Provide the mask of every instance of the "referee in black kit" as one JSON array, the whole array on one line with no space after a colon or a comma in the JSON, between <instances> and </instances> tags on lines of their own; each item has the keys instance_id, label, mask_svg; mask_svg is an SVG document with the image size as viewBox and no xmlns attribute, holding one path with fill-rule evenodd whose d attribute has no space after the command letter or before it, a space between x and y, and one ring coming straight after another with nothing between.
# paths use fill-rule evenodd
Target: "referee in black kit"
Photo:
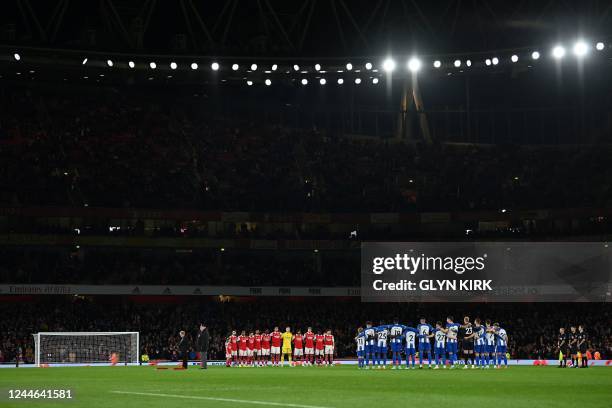
<instances>
[{"instance_id":1,"label":"referee in black kit","mask_svg":"<svg viewBox=\"0 0 612 408\"><path fill-rule=\"evenodd\" d=\"M199 351L201 360L201 369L207 369L208 349L210 336L207 327L204 323L200 323L200 327L197 336L196 343L197 351Z\"/></svg>"}]
</instances>

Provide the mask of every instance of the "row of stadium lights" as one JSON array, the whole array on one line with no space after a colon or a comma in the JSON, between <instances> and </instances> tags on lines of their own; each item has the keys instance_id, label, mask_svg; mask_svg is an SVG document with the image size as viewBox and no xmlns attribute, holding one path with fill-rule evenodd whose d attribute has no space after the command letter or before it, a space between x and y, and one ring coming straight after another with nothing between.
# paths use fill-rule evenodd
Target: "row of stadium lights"
<instances>
[{"instance_id":1,"label":"row of stadium lights","mask_svg":"<svg viewBox=\"0 0 612 408\"><path fill-rule=\"evenodd\" d=\"M575 57L580 59L586 56L591 49L591 45L583 41L579 41L574 44L572 51ZM406 62L406 67L411 73L415 74L422 69L423 65L422 61L417 57L412 57ZM566 56L567 52L563 45L557 45L552 48L551 53L552 58L556 60L561 60ZM393 58L389 57L382 62L381 66L383 70L389 74L395 70L397 66L396 62ZM453 61L454 68L461 68L464 63L466 67L471 67L473 62L469 59L462 61L460 58ZM498 65L500 61L498 57L486 58L484 62L486 66L494 66ZM364 64L365 69L374 73L378 72L370 61ZM302 70L298 64L293 64L293 72L307 74L308 70ZM218 71L222 68L219 62L212 62L210 66L212 71ZM602 42L597 42L594 46L595 50L602 51L605 49L605 44ZM321 69L321 65L317 63L313 66L317 73L325 74L329 72ZM532 60L536 60L540 59L541 55L539 51L533 51L530 56ZM279 67L278 64L273 64L265 73L269 74L277 71ZM432 62L433 69L438 69L442 67L442 63L439 59ZM519 57L516 53L510 56L510 62L515 63L519 61ZM171 70L176 70L179 65L175 62L170 62L169 66ZM193 70L198 70L199 66L197 62L192 62L189 67ZM250 65L250 72L254 72L258 70L258 65L254 63ZM349 62L345 66L347 72L353 71L353 64ZM157 63L153 61L149 63L149 68L153 70L157 69ZM231 65L232 71L240 71L240 66L236 63ZM128 61L128 67L132 69L136 67L135 61ZM272 83L271 78L266 78L263 83L269 87ZM302 78L299 83L306 86L309 82L307 78ZM105 62L111 69L114 65L113 60L109 59ZM323 78L319 78L319 85L326 85L327 79ZM371 79L373 84L379 84L379 78L373 76ZM358 85L362 83L362 79L358 77L354 79L354 83ZM14 59L19 62L21 58L19 53L14 53ZM337 78L337 84L342 85L344 82L344 78ZM255 83L251 80L247 79L246 83L249 87ZM86 65L89 59L85 57L82 61L82 65ZM340 73L344 72L342 69L335 72ZM360 72L360 70L355 70L355 72ZM290 70L285 73L291 73Z\"/></svg>"}]
</instances>

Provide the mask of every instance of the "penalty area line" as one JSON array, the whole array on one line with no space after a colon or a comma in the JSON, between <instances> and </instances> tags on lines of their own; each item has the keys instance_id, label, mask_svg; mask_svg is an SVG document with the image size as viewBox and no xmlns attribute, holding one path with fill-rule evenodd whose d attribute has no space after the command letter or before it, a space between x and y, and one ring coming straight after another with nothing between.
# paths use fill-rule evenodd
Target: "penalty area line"
<instances>
[{"instance_id":1,"label":"penalty area line","mask_svg":"<svg viewBox=\"0 0 612 408\"><path fill-rule=\"evenodd\" d=\"M141 392L123 391L109 391L114 394L133 395L140 396L159 397L183 399L198 400L202 400L237 403L246 404L261 405L285 407L298 408L333 408L331 407L288 403L284 403L264 401L248 400L225 398L194 396L175 394Z\"/></svg>"}]
</instances>

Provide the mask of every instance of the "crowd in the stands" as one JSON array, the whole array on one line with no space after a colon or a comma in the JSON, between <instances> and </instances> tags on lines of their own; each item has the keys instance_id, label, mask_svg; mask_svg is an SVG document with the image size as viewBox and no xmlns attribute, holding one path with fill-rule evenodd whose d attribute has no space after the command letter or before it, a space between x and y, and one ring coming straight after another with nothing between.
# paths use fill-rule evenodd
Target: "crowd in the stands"
<instances>
[{"instance_id":1,"label":"crowd in the stands","mask_svg":"<svg viewBox=\"0 0 612 408\"><path fill-rule=\"evenodd\" d=\"M555 358L559 355L556 347L559 328L584 324L588 337L588 346L593 352L598 351L604 359L612 357L611 304L578 303L568 304L467 304L463 303L423 304L363 303L326 298L297 301L252 299L247 301L212 301L162 304L134 303L130 301L106 300L101 298L93 302L87 299L61 300L39 303L0 303L0 330L3 334L0 344L1 359L5 362L13 361L17 350L21 350L25 361L32 361L33 351L32 333L43 331L140 331L140 350L151 359L174 359L178 358L176 345L179 330L186 330L190 337L195 336L201 321L209 327L212 337L210 349L212 358L224 359L224 341L232 330L271 330L275 326L304 330L311 325L315 331L331 329L336 338L337 357L355 356L354 336L358 327L369 321L390 323L396 316L406 324L415 325L420 317L426 317L431 324L443 320L450 315L460 320L467 315L497 322L508 332L510 358Z\"/></svg>"},{"instance_id":2,"label":"crowd in the stands","mask_svg":"<svg viewBox=\"0 0 612 408\"><path fill-rule=\"evenodd\" d=\"M604 206L612 199L612 168L608 165L610 150L604 147L538 148L503 146L482 147L395 143L391 140L357 140L314 130L296 130L261 122L215 115L193 102L164 96L101 92L63 93L8 88L0 101L0 206L48 205L153 208L182 208L251 211L416 211Z\"/></svg>"}]
</instances>

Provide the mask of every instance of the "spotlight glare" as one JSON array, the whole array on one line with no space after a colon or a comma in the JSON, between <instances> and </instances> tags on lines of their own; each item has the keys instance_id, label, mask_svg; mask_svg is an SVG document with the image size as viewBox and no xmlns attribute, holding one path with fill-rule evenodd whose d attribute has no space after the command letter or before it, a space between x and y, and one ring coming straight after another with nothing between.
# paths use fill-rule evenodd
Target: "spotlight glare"
<instances>
[{"instance_id":1,"label":"spotlight glare","mask_svg":"<svg viewBox=\"0 0 612 408\"><path fill-rule=\"evenodd\" d=\"M596 48L598 51L602 51L605 47L604 43L603 42L599 42L596 44Z\"/></svg>"},{"instance_id":2,"label":"spotlight glare","mask_svg":"<svg viewBox=\"0 0 612 408\"><path fill-rule=\"evenodd\" d=\"M278 66L277 64L273 64L271 68L272 71L276 71L278 67Z\"/></svg>"},{"instance_id":3,"label":"spotlight glare","mask_svg":"<svg viewBox=\"0 0 612 408\"><path fill-rule=\"evenodd\" d=\"M372 63L368 62L365 64L365 68L368 70L371 70L373 66Z\"/></svg>"},{"instance_id":4,"label":"spotlight glare","mask_svg":"<svg viewBox=\"0 0 612 408\"><path fill-rule=\"evenodd\" d=\"M389 58L388 58L384 60L383 65L383 69L387 72L391 72L395 69L396 65L396 63L393 59Z\"/></svg>"},{"instance_id":5,"label":"spotlight glare","mask_svg":"<svg viewBox=\"0 0 612 408\"><path fill-rule=\"evenodd\" d=\"M258 70L257 69L257 64L252 64L251 66L251 70L254 71Z\"/></svg>"},{"instance_id":6,"label":"spotlight glare","mask_svg":"<svg viewBox=\"0 0 612 408\"><path fill-rule=\"evenodd\" d=\"M347 63L346 66L347 71L353 70L352 69L353 67L351 63Z\"/></svg>"},{"instance_id":7,"label":"spotlight glare","mask_svg":"<svg viewBox=\"0 0 612 408\"><path fill-rule=\"evenodd\" d=\"M84 58L82 62L82 65L85 65L87 63L88 59L89 58Z\"/></svg>"},{"instance_id":8,"label":"spotlight glare","mask_svg":"<svg viewBox=\"0 0 612 408\"><path fill-rule=\"evenodd\" d=\"M588 53L589 47L584 41L579 41L577 42L576 42L573 48L573 51L576 57L583 57Z\"/></svg>"},{"instance_id":9,"label":"spotlight glare","mask_svg":"<svg viewBox=\"0 0 612 408\"><path fill-rule=\"evenodd\" d=\"M156 69L157 66L155 62L149 62L151 63L149 65L151 69Z\"/></svg>"},{"instance_id":10,"label":"spotlight glare","mask_svg":"<svg viewBox=\"0 0 612 408\"><path fill-rule=\"evenodd\" d=\"M198 64L194 62L191 65L191 69L193 70L197 70L198 68Z\"/></svg>"},{"instance_id":11,"label":"spotlight glare","mask_svg":"<svg viewBox=\"0 0 612 408\"><path fill-rule=\"evenodd\" d=\"M232 66L232 70L235 71L237 71L239 69L239 65L235 63Z\"/></svg>"},{"instance_id":12,"label":"spotlight glare","mask_svg":"<svg viewBox=\"0 0 612 408\"><path fill-rule=\"evenodd\" d=\"M440 68L441 66L441 61L437 60L433 62L434 69L435 68Z\"/></svg>"},{"instance_id":13,"label":"spotlight glare","mask_svg":"<svg viewBox=\"0 0 612 408\"><path fill-rule=\"evenodd\" d=\"M533 60L538 60L540 57L540 53L537 51L533 51L535 52L532 52L531 56Z\"/></svg>"},{"instance_id":14,"label":"spotlight glare","mask_svg":"<svg viewBox=\"0 0 612 408\"><path fill-rule=\"evenodd\" d=\"M326 80L325 78L321 78L319 81L321 85L325 85L326 84Z\"/></svg>"},{"instance_id":15,"label":"spotlight glare","mask_svg":"<svg viewBox=\"0 0 612 408\"><path fill-rule=\"evenodd\" d=\"M414 73L420 70L422 64L420 60L418 58L414 57L412 57L408 62L408 64L407 65L409 70Z\"/></svg>"},{"instance_id":16,"label":"spotlight glare","mask_svg":"<svg viewBox=\"0 0 612 408\"><path fill-rule=\"evenodd\" d=\"M211 65L211 69L214 71L218 71L220 67L219 63L217 62L213 62Z\"/></svg>"},{"instance_id":17,"label":"spotlight glare","mask_svg":"<svg viewBox=\"0 0 612 408\"><path fill-rule=\"evenodd\" d=\"M511 61L514 63L516 63L518 60L519 59L517 55L515 54L511 56Z\"/></svg>"},{"instance_id":18,"label":"spotlight glare","mask_svg":"<svg viewBox=\"0 0 612 408\"><path fill-rule=\"evenodd\" d=\"M486 66L490 66L492 62L491 63L491 59L486 59L485 62Z\"/></svg>"},{"instance_id":19,"label":"spotlight glare","mask_svg":"<svg viewBox=\"0 0 612 408\"><path fill-rule=\"evenodd\" d=\"M497 65L499 63L499 59L497 57L493 57L495 58L492 58L492 61L493 65Z\"/></svg>"},{"instance_id":20,"label":"spotlight glare","mask_svg":"<svg viewBox=\"0 0 612 408\"><path fill-rule=\"evenodd\" d=\"M342 85L344 82L343 78L338 78L337 83L340 85Z\"/></svg>"},{"instance_id":21,"label":"spotlight glare","mask_svg":"<svg viewBox=\"0 0 612 408\"><path fill-rule=\"evenodd\" d=\"M299 71L300 68L299 65L295 64L293 66L294 71Z\"/></svg>"},{"instance_id":22,"label":"spotlight glare","mask_svg":"<svg viewBox=\"0 0 612 408\"><path fill-rule=\"evenodd\" d=\"M361 78L355 78L355 84L357 84L357 85L361 83Z\"/></svg>"},{"instance_id":23,"label":"spotlight glare","mask_svg":"<svg viewBox=\"0 0 612 408\"><path fill-rule=\"evenodd\" d=\"M107 61L107 65L110 67L114 66L113 65L113 61L109 59ZM16 55L18 55L17 53Z\"/></svg>"},{"instance_id":24,"label":"spotlight glare","mask_svg":"<svg viewBox=\"0 0 612 408\"><path fill-rule=\"evenodd\" d=\"M177 69L177 63L173 62L170 63L170 68L173 70Z\"/></svg>"},{"instance_id":25,"label":"spotlight glare","mask_svg":"<svg viewBox=\"0 0 612 408\"><path fill-rule=\"evenodd\" d=\"M304 77L301 81L302 86L303 85L307 85L308 84L308 80L305 78Z\"/></svg>"},{"instance_id":26,"label":"spotlight glare","mask_svg":"<svg viewBox=\"0 0 612 408\"><path fill-rule=\"evenodd\" d=\"M454 65L457 69L458 68L461 66L461 60L456 60L454 61Z\"/></svg>"},{"instance_id":27,"label":"spotlight glare","mask_svg":"<svg viewBox=\"0 0 612 408\"><path fill-rule=\"evenodd\" d=\"M321 65L317 63L314 67L316 71L320 71L321 67Z\"/></svg>"},{"instance_id":28,"label":"spotlight glare","mask_svg":"<svg viewBox=\"0 0 612 408\"><path fill-rule=\"evenodd\" d=\"M566 53L565 48L559 45L558 45L554 47L552 51L552 56L556 59L560 59L564 57Z\"/></svg>"},{"instance_id":29,"label":"spotlight glare","mask_svg":"<svg viewBox=\"0 0 612 408\"><path fill-rule=\"evenodd\" d=\"M265 85L268 86L270 86L272 82L271 81L270 79L266 79L265 81Z\"/></svg>"},{"instance_id":30,"label":"spotlight glare","mask_svg":"<svg viewBox=\"0 0 612 408\"><path fill-rule=\"evenodd\" d=\"M375 77L375 78L372 79L372 83L374 84L378 84L379 80L379 79Z\"/></svg>"},{"instance_id":31,"label":"spotlight glare","mask_svg":"<svg viewBox=\"0 0 612 408\"><path fill-rule=\"evenodd\" d=\"M14 58L16 61L20 61L21 57L19 53L14 53Z\"/></svg>"}]
</instances>

